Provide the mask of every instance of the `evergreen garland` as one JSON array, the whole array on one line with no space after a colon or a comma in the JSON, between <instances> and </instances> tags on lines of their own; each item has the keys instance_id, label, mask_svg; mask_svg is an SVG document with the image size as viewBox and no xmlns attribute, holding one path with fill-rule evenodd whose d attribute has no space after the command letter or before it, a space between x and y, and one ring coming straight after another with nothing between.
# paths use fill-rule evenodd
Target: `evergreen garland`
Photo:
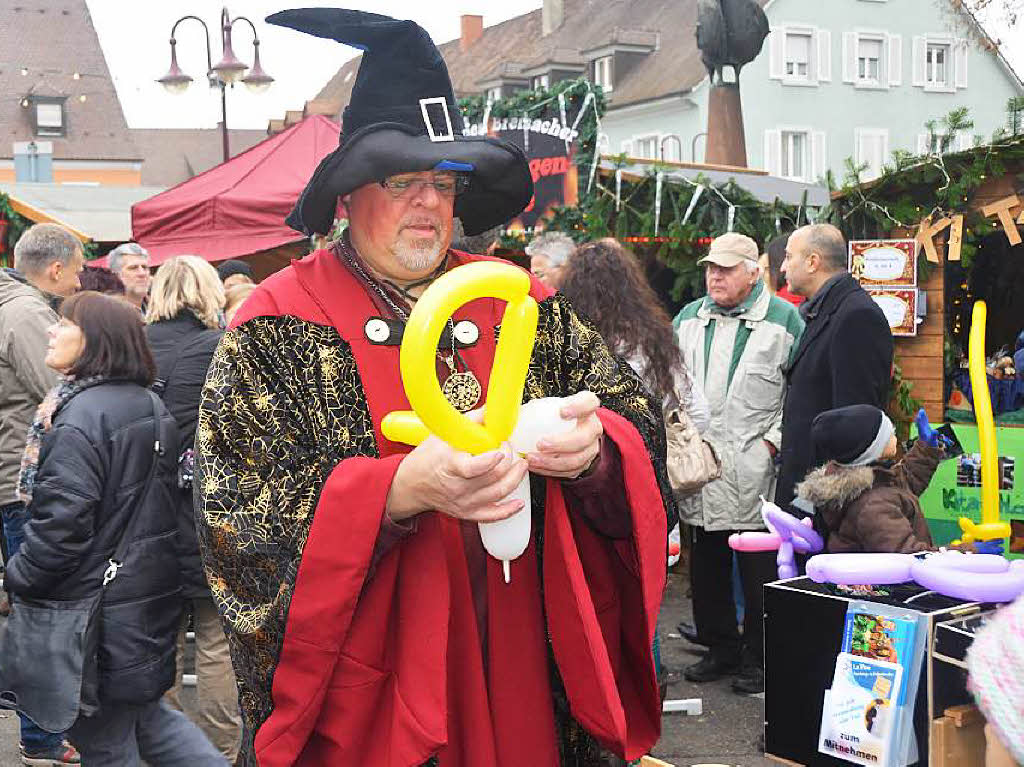
<instances>
[{"instance_id":1,"label":"evergreen garland","mask_svg":"<svg viewBox=\"0 0 1024 767\"><path fill-rule=\"evenodd\" d=\"M8 195L0 192L0 219L6 221L7 225L0 251L0 267L13 267L14 263L13 253L14 247L26 229L32 226L35 222L18 213L12 206ZM81 244L85 260L87 261L97 258L100 254L97 244L91 240Z\"/></svg>"},{"instance_id":2,"label":"evergreen garland","mask_svg":"<svg viewBox=\"0 0 1024 767\"><path fill-rule=\"evenodd\" d=\"M961 214L965 216L961 254L961 266L969 271L980 239L996 230L998 222L970 209L970 202L975 192L990 178L1004 176L1007 163L1024 166L1024 136L1019 133L1021 127L1015 111L1019 109L1018 99L1011 99L1007 106L1008 128L996 132L990 143L950 154L955 134L970 131L974 127L966 108L955 109L940 121L924 123L929 132L929 142L939 150L922 156L898 150L893 152L892 162L884 167L881 177L869 182L862 182L861 175L867 166L857 166L848 158L846 175L842 187L834 191L832 204L823 217L839 227L849 239L877 239L890 237L902 230L916 230L922 219L930 216L934 219ZM926 258L918 261L928 269Z\"/></svg>"},{"instance_id":3,"label":"evergreen garland","mask_svg":"<svg viewBox=\"0 0 1024 767\"><path fill-rule=\"evenodd\" d=\"M0 267L13 267L13 249L24 230L32 225L32 222L15 211L11 205L8 195L0 192L0 219L6 221L6 231L3 236L2 246L0 254Z\"/></svg>"}]
</instances>

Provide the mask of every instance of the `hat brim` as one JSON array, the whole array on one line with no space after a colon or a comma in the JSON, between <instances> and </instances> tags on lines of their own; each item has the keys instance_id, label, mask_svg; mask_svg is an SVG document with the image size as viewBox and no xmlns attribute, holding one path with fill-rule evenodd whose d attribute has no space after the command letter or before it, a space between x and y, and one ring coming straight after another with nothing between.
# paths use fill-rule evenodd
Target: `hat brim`
<instances>
[{"instance_id":1,"label":"hat brim","mask_svg":"<svg viewBox=\"0 0 1024 767\"><path fill-rule=\"evenodd\" d=\"M698 260L697 264L708 263L712 263L726 268L730 268L738 265L744 262L748 262L756 264L756 261L737 254L723 253L709 253L708 255Z\"/></svg>"},{"instance_id":2,"label":"hat brim","mask_svg":"<svg viewBox=\"0 0 1024 767\"><path fill-rule=\"evenodd\" d=\"M465 234L474 235L511 220L528 205L533 194L533 183L527 159L520 148L508 142L489 137L456 136L452 141L432 141L429 136L415 133L401 123L377 123L344 138L341 146L322 160L286 222L304 234L328 234L333 223L338 199L363 186L396 174L431 170L444 161L473 165L468 189L455 199L454 215L462 221Z\"/></svg>"}]
</instances>

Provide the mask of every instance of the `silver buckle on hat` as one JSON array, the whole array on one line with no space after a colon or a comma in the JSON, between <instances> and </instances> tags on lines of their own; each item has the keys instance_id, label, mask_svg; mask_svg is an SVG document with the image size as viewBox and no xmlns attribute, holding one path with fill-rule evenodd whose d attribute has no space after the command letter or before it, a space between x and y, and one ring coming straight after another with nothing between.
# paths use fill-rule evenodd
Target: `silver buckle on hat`
<instances>
[{"instance_id":1,"label":"silver buckle on hat","mask_svg":"<svg viewBox=\"0 0 1024 767\"><path fill-rule=\"evenodd\" d=\"M429 137L432 142L444 142L455 141L454 133L446 97L442 96L438 97L420 99L419 101L423 118ZM439 104L443 108L447 129L447 133L436 133L428 113L428 105Z\"/></svg>"}]
</instances>

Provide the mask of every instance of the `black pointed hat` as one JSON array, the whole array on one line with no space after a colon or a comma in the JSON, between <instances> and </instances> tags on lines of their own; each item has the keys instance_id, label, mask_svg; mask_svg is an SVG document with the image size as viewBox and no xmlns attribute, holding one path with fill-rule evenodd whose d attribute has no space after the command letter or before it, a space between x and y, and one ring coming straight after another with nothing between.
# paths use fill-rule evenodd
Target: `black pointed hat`
<instances>
[{"instance_id":1,"label":"black pointed hat","mask_svg":"<svg viewBox=\"0 0 1024 767\"><path fill-rule=\"evenodd\" d=\"M454 214L461 219L466 234L477 234L511 219L526 207L534 191L526 156L517 146L494 138L463 136L463 122L444 61L428 34L414 22L361 11L324 8L311 8L281 11L265 18L267 22L347 44L364 51L349 103L343 113L339 147L322 160L286 222L305 234L326 234L332 226L338 198L366 184L376 182L394 174L439 169L463 170L471 175L468 188L455 199Z\"/></svg>"}]
</instances>

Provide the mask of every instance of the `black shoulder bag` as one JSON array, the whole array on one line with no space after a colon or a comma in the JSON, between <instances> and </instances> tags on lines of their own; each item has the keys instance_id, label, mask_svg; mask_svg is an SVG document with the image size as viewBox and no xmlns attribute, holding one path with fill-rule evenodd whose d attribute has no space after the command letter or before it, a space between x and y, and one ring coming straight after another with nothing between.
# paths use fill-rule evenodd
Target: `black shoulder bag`
<instances>
[{"instance_id":1,"label":"black shoulder bag","mask_svg":"<svg viewBox=\"0 0 1024 767\"><path fill-rule=\"evenodd\" d=\"M0 707L13 708L26 715L46 732L58 733L67 731L80 715L89 716L99 709L98 689L99 679L97 658L100 626L100 606L106 586L115 579L126 558L142 505L147 501L164 448L164 429L161 417L161 404L157 395L147 391L151 399L154 422L154 455L146 482L105 571L100 589L92 596L77 600L54 600L13 597L12 610L0 634Z\"/></svg>"}]
</instances>

